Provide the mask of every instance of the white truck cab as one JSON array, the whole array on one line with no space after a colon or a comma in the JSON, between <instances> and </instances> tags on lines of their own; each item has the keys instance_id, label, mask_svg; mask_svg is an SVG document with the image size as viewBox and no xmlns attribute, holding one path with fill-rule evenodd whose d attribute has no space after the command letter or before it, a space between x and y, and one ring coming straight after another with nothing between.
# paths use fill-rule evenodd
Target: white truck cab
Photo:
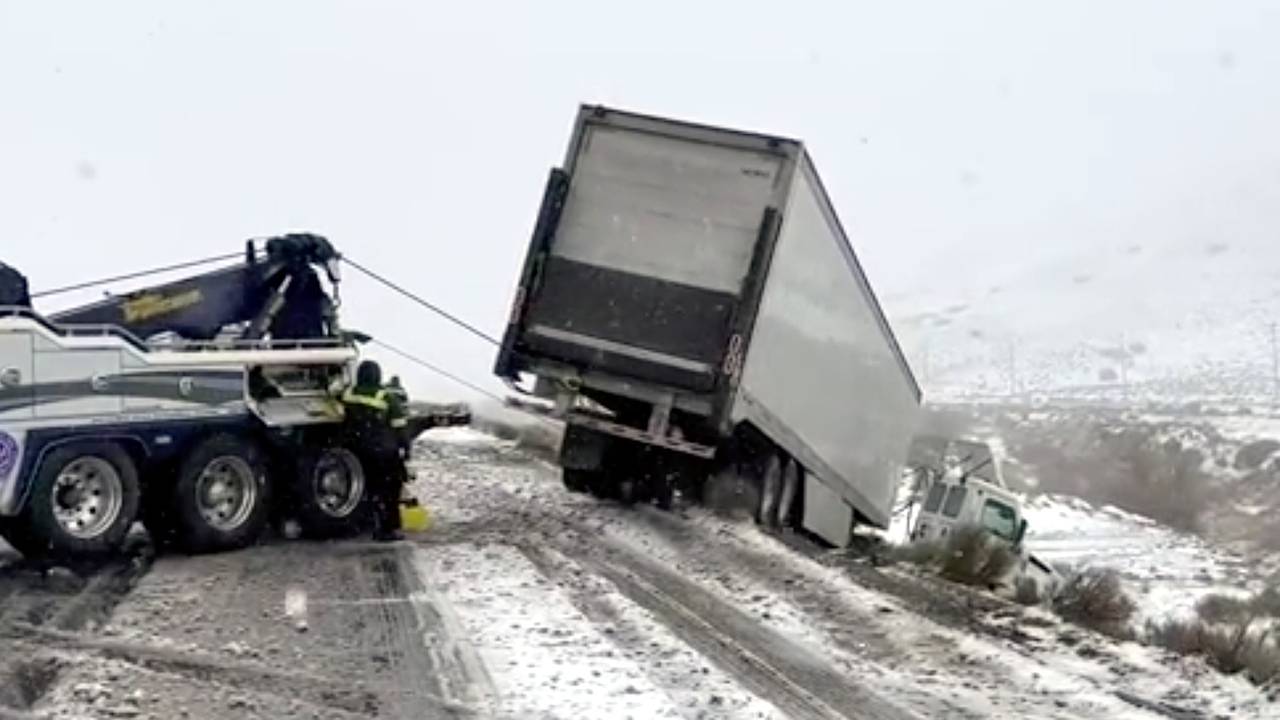
<instances>
[{"instance_id":1,"label":"white truck cab","mask_svg":"<svg viewBox=\"0 0 1280 720\"><path fill-rule=\"evenodd\" d=\"M1021 497L1007 488L1000 470L1000 463L989 444L980 441L931 437L920 437L913 443L911 465L916 475L916 497L923 497L917 515L909 524L911 542L944 540L959 526L979 526L1013 548L1021 560L1017 575L1033 577L1041 588L1051 590L1061 581L1055 570L1026 551L1022 544L1028 528Z\"/></svg>"},{"instance_id":2,"label":"white truck cab","mask_svg":"<svg viewBox=\"0 0 1280 720\"><path fill-rule=\"evenodd\" d=\"M978 525L1013 545L1019 545L1026 530L1026 522L1022 515L1020 498L1008 490L1001 475L999 463L987 443L965 440L946 440L937 464L916 466L925 497L911 532L911 540L929 540L945 538L956 526Z\"/></svg>"}]
</instances>

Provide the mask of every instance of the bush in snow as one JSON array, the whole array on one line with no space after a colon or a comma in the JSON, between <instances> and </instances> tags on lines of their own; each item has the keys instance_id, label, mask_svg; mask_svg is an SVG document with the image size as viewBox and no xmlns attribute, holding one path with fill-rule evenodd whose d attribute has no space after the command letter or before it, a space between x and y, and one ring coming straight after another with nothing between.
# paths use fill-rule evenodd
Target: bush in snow
<instances>
[{"instance_id":1,"label":"bush in snow","mask_svg":"<svg viewBox=\"0 0 1280 720\"><path fill-rule=\"evenodd\" d=\"M1280 681L1280 653L1273 633L1254 624L1257 616L1250 614L1233 623L1213 625L1200 618L1170 620L1162 623L1148 623L1147 636L1151 643L1182 655L1203 657L1215 669L1228 674L1244 673L1249 680L1260 685Z\"/></svg>"},{"instance_id":2,"label":"bush in snow","mask_svg":"<svg viewBox=\"0 0 1280 720\"><path fill-rule=\"evenodd\" d=\"M1009 545L997 539L984 529L976 526L955 528L948 538L947 550L942 563L941 574L948 579L959 583L989 588L997 587L1017 565L1017 557Z\"/></svg>"},{"instance_id":3,"label":"bush in snow","mask_svg":"<svg viewBox=\"0 0 1280 720\"><path fill-rule=\"evenodd\" d=\"M1027 576L1022 576L1017 579L1015 583L1015 591L1014 600L1020 604L1028 606L1038 605L1044 601L1044 597L1039 584L1034 578Z\"/></svg>"},{"instance_id":4,"label":"bush in snow","mask_svg":"<svg viewBox=\"0 0 1280 720\"><path fill-rule=\"evenodd\" d=\"M1056 613L1066 620L1117 638L1128 639L1133 635L1129 623L1136 606L1125 590L1117 572L1107 568L1086 568L1071 575L1053 599L1052 606Z\"/></svg>"},{"instance_id":5,"label":"bush in snow","mask_svg":"<svg viewBox=\"0 0 1280 720\"><path fill-rule=\"evenodd\" d=\"M1196 612L1200 618L1209 623L1217 623L1238 622L1252 614L1250 599L1222 594L1211 594L1203 597L1196 605Z\"/></svg>"},{"instance_id":6,"label":"bush in snow","mask_svg":"<svg viewBox=\"0 0 1280 720\"><path fill-rule=\"evenodd\" d=\"M1263 617L1280 618L1280 590L1273 586L1265 589L1254 596L1246 597L1218 594L1205 595L1197 604L1196 609L1200 618L1210 624L1237 623L1252 618Z\"/></svg>"},{"instance_id":7,"label":"bush in snow","mask_svg":"<svg viewBox=\"0 0 1280 720\"><path fill-rule=\"evenodd\" d=\"M1265 462L1278 452L1280 452L1280 442L1272 439L1262 439L1248 443L1237 450L1233 463L1235 468L1239 470L1254 470L1262 467Z\"/></svg>"},{"instance_id":8,"label":"bush in snow","mask_svg":"<svg viewBox=\"0 0 1280 720\"><path fill-rule=\"evenodd\" d=\"M1001 584L1015 567L1018 558L1009 545L997 539L984 529L977 526L965 526L954 529L944 541L930 541L914 543L898 548L894 555L895 559L931 568L947 579L958 583L991 589Z\"/></svg>"},{"instance_id":9,"label":"bush in snow","mask_svg":"<svg viewBox=\"0 0 1280 720\"><path fill-rule=\"evenodd\" d=\"M1114 504L1145 515L1180 530L1195 532L1200 529L1200 514L1206 503L1211 481L1202 470L1204 456L1197 450L1184 448L1174 439L1158 445L1148 442L1128 445L1122 449L1119 459L1121 471L1129 475L1128 481L1119 483L1110 489Z\"/></svg>"}]
</instances>

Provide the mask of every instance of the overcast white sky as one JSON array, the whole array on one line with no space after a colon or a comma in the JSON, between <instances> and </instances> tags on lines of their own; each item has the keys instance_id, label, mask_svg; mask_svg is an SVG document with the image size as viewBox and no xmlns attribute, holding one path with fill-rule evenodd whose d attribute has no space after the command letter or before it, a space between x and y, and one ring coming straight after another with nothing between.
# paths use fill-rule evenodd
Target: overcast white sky
<instances>
[{"instance_id":1,"label":"overcast white sky","mask_svg":"<svg viewBox=\"0 0 1280 720\"><path fill-rule=\"evenodd\" d=\"M244 238L304 229L327 235L342 250L496 334L500 331L548 169L561 160L576 105L583 100L806 139L891 317L899 318L944 300L943 286L968 303L979 288L1023 285L1029 303L1053 272L1139 244L1150 259L1220 241L1256 267L1280 265L1280 6L1272 2L779 2L322 2L0 2L0 258L26 271L35 289L238 249ZM492 349L350 273L345 288L345 320L490 387ZM403 368L417 394L457 397L457 389L424 373Z\"/></svg>"}]
</instances>

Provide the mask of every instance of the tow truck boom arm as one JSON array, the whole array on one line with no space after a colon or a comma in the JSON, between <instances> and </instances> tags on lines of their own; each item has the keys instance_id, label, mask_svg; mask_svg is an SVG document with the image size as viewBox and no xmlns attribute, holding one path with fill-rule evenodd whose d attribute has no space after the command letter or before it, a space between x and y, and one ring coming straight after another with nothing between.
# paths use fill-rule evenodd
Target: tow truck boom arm
<instances>
[{"instance_id":1,"label":"tow truck boom arm","mask_svg":"<svg viewBox=\"0 0 1280 720\"><path fill-rule=\"evenodd\" d=\"M50 318L61 324L101 324L122 327L142 339L168 331L190 340L212 340L226 325L247 324L240 337L257 340L268 335L276 339L300 339L337 336L335 301L326 293L313 266L323 267L335 291L339 283L338 266L339 254L325 238L309 234L292 234L268 239L260 249L252 240L246 243L245 260L240 264L120 295L55 314Z\"/></svg>"}]
</instances>

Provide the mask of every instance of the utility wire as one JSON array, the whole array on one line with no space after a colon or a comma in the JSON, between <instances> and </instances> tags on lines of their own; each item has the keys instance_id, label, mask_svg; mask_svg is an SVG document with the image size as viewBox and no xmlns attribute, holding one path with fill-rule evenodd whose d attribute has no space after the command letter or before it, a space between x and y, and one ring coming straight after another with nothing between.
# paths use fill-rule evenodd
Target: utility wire
<instances>
[{"instance_id":1,"label":"utility wire","mask_svg":"<svg viewBox=\"0 0 1280 720\"><path fill-rule=\"evenodd\" d=\"M50 296L93 287L110 283L139 278L161 273L189 268L243 257L243 252L236 252L152 269L60 287L40 291L32 294L32 299Z\"/></svg>"},{"instance_id":2,"label":"utility wire","mask_svg":"<svg viewBox=\"0 0 1280 720\"><path fill-rule=\"evenodd\" d=\"M391 281L385 277L352 260L349 256L343 255L343 260L354 268L380 283L421 305L431 311L493 345L497 346L501 344L498 340L472 325L447 312L438 306L429 302L416 294Z\"/></svg>"},{"instance_id":3,"label":"utility wire","mask_svg":"<svg viewBox=\"0 0 1280 720\"><path fill-rule=\"evenodd\" d=\"M498 395L418 357L378 339L373 339L373 343L388 351L444 377L501 403L505 404L504 400Z\"/></svg>"}]
</instances>

